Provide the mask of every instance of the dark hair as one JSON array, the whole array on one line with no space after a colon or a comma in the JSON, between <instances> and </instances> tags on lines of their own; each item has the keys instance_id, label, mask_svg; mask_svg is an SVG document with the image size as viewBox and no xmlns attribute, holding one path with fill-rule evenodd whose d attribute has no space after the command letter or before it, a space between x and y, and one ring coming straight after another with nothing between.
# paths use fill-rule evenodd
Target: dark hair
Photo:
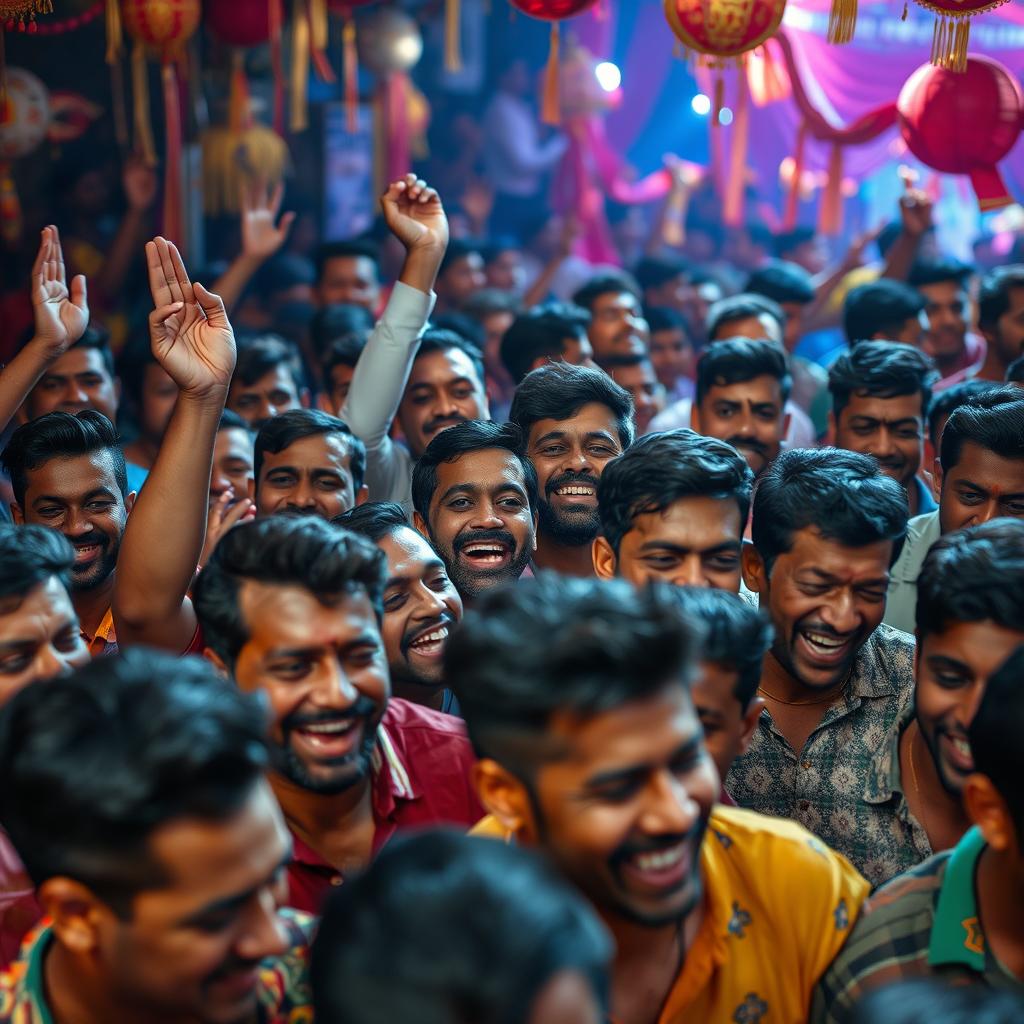
<instances>
[{"instance_id":1,"label":"dark hair","mask_svg":"<svg viewBox=\"0 0 1024 1024\"><path fill-rule=\"evenodd\" d=\"M115 361L110 345L110 334L106 328L96 323L90 323L81 337L73 346L77 349L89 349L97 351L100 355L107 373L111 378L115 378Z\"/></svg>"},{"instance_id":2,"label":"dark hair","mask_svg":"<svg viewBox=\"0 0 1024 1024\"><path fill-rule=\"evenodd\" d=\"M470 737L479 756L493 758L520 777L529 777L537 758L542 758L547 724L557 712L586 718L656 695L670 682L689 682L694 661L699 653L699 632L684 620L667 587L655 584L638 590L622 580L603 581L542 574L534 579L520 580L515 586L491 589L481 596L447 644L444 658L446 683L456 693ZM542 637L544 642L526 643L524 637Z\"/></svg>"},{"instance_id":3,"label":"dark hair","mask_svg":"<svg viewBox=\"0 0 1024 1024\"><path fill-rule=\"evenodd\" d=\"M603 535L617 556L623 537L630 531L637 516L661 511L680 499L691 497L709 497L735 500L739 509L741 524L746 524L750 506L753 475L745 459L730 445L717 439L702 436L689 429L678 429L647 435L638 439L624 454L608 463L599 479L597 494Z\"/></svg>"},{"instance_id":4,"label":"dark hair","mask_svg":"<svg viewBox=\"0 0 1024 1024\"><path fill-rule=\"evenodd\" d=\"M278 454L303 438L322 435L338 435L344 437L349 459L349 466L353 479L354 490L358 491L363 485L366 467L366 449L362 441L354 435L345 422L317 409L292 409L270 419L260 428L256 437L254 451L254 474L258 486L264 457L268 454Z\"/></svg>"},{"instance_id":5,"label":"dark hair","mask_svg":"<svg viewBox=\"0 0 1024 1024\"><path fill-rule=\"evenodd\" d=\"M934 395L928 413L929 435L933 449L938 453L939 447L939 438L937 432L939 422L948 418L956 408L973 400L982 395L1001 389L1001 384L975 378L957 383Z\"/></svg>"},{"instance_id":6,"label":"dark hair","mask_svg":"<svg viewBox=\"0 0 1024 1024\"><path fill-rule=\"evenodd\" d=\"M584 309L565 303L550 303L532 309L518 316L505 333L500 344L500 359L516 383L520 382L530 371L535 360L546 358L558 360L564 352L564 344L567 339L582 339L586 334L590 316Z\"/></svg>"},{"instance_id":7,"label":"dark hair","mask_svg":"<svg viewBox=\"0 0 1024 1024\"><path fill-rule=\"evenodd\" d=\"M1019 383L1024 382L1024 356L1021 356L1012 362L1007 369L1005 377L1005 381L1009 383Z\"/></svg>"},{"instance_id":8,"label":"dark hair","mask_svg":"<svg viewBox=\"0 0 1024 1024\"><path fill-rule=\"evenodd\" d=\"M752 540L769 573L777 557L791 550L796 532L813 527L825 538L849 547L858 548L884 541L894 541L893 561L897 555L906 531L909 511L906 492L895 480L881 473L874 459L866 455L827 447L816 449L791 449L782 451L761 477L754 495Z\"/></svg>"},{"instance_id":9,"label":"dark hair","mask_svg":"<svg viewBox=\"0 0 1024 1024\"><path fill-rule=\"evenodd\" d=\"M23 508L28 484L28 473L57 458L74 458L105 452L109 454L116 483L123 499L128 493L126 466L117 430L107 417L95 410L87 409L75 415L64 412L52 412L19 427L11 436L0 458L0 462L10 478L16 502Z\"/></svg>"},{"instance_id":10,"label":"dark hair","mask_svg":"<svg viewBox=\"0 0 1024 1024\"><path fill-rule=\"evenodd\" d=\"M627 274L621 272L601 274L590 279L572 295L572 303L592 312L596 300L607 294L629 293L639 300L640 296L640 290L636 282Z\"/></svg>"},{"instance_id":11,"label":"dark hair","mask_svg":"<svg viewBox=\"0 0 1024 1024\"><path fill-rule=\"evenodd\" d=\"M1024 789L1020 784L1024 763L1024 748L1019 741L1024 724L1024 648L1022 644L989 679L979 707L968 729L975 770L988 777L1008 805L1018 833L1018 842L1024 833Z\"/></svg>"},{"instance_id":12,"label":"dark hair","mask_svg":"<svg viewBox=\"0 0 1024 1024\"><path fill-rule=\"evenodd\" d=\"M646 350L642 351L634 351L613 355L603 359L601 364L602 368L614 379L613 370L622 368L645 365L652 366L650 354Z\"/></svg>"},{"instance_id":13,"label":"dark hair","mask_svg":"<svg viewBox=\"0 0 1024 1024\"><path fill-rule=\"evenodd\" d=\"M690 269L688 262L679 256L648 256L641 259L635 266L633 275L640 288L645 291L650 288L655 288L672 280L679 276L688 274Z\"/></svg>"},{"instance_id":14,"label":"dark hair","mask_svg":"<svg viewBox=\"0 0 1024 1024\"><path fill-rule=\"evenodd\" d=\"M20 607L21 601L30 590L56 576L67 589L70 585L71 570L75 560L75 550L61 533L46 527L35 525L14 526L8 523L0 523L0 563L4 570L0 574L0 615L8 614ZM18 599L14 602L9 601L11 597Z\"/></svg>"},{"instance_id":15,"label":"dark hair","mask_svg":"<svg viewBox=\"0 0 1024 1024\"><path fill-rule=\"evenodd\" d=\"M570 969L584 974L599 1006L606 1008L606 969L613 950L608 935L587 903L535 852L482 837L437 831L403 837L387 845L366 872L330 895L313 948L311 972L316 1019L351 1024L391 1024L415 1021L419 1024L527 1024L540 991L555 975Z\"/></svg>"},{"instance_id":16,"label":"dark hair","mask_svg":"<svg viewBox=\"0 0 1024 1024\"><path fill-rule=\"evenodd\" d=\"M250 425L239 415L231 410L225 408L222 412L218 426L218 432L229 429L242 429L251 436L252 432Z\"/></svg>"},{"instance_id":17,"label":"dark hair","mask_svg":"<svg viewBox=\"0 0 1024 1024\"><path fill-rule=\"evenodd\" d=\"M165 883L164 870L147 846L152 833L170 821L187 817L219 822L238 812L261 778L268 761L265 739L268 723L263 705L222 680L207 662L140 648L92 662L71 675L21 689L0 712L0 820L36 886L54 877L69 877L89 887L123 919L130 918L134 894Z\"/></svg>"},{"instance_id":18,"label":"dark hair","mask_svg":"<svg viewBox=\"0 0 1024 1024\"><path fill-rule=\"evenodd\" d=\"M940 463L944 473L953 469L959 462L964 444L971 442L1005 459L1024 459L1024 397L1015 385L1005 385L978 396L959 406L950 414L943 432L940 447Z\"/></svg>"},{"instance_id":19,"label":"dark hair","mask_svg":"<svg viewBox=\"0 0 1024 1024\"><path fill-rule=\"evenodd\" d=\"M238 347L237 360L233 378L246 386L252 386L264 376L282 365L286 367L294 382L297 392L301 392L305 386L304 376L298 359L292 347L283 339L275 335L263 334L241 343Z\"/></svg>"},{"instance_id":20,"label":"dark hair","mask_svg":"<svg viewBox=\"0 0 1024 1024\"><path fill-rule=\"evenodd\" d=\"M1010 294L1013 289L1024 289L1024 264L1017 264L998 268L982 278L978 300L978 322L980 327L994 327L998 321L1010 309Z\"/></svg>"},{"instance_id":21,"label":"dark hair","mask_svg":"<svg viewBox=\"0 0 1024 1024\"><path fill-rule=\"evenodd\" d=\"M764 296L780 304L791 303L808 304L815 299L815 290L812 277L808 271L798 264L786 260L772 259L752 272L745 285L743 291Z\"/></svg>"},{"instance_id":22,"label":"dark hair","mask_svg":"<svg viewBox=\"0 0 1024 1024\"><path fill-rule=\"evenodd\" d=\"M1004 518L945 534L931 546L923 563L917 583L916 622L919 642L932 633L945 631L951 624L991 620L1003 628L1024 634L1024 521Z\"/></svg>"},{"instance_id":23,"label":"dark hair","mask_svg":"<svg viewBox=\"0 0 1024 1024\"><path fill-rule=\"evenodd\" d=\"M522 468L527 496L531 510L537 509L538 485L536 471L531 461L526 457L523 433L514 423L500 424L488 421L465 421L436 434L414 466L411 489L413 506L425 522L430 522L429 510L431 501L438 486L438 467L443 463L449 463L468 453L494 449L503 449L515 454Z\"/></svg>"},{"instance_id":24,"label":"dark hair","mask_svg":"<svg viewBox=\"0 0 1024 1024\"><path fill-rule=\"evenodd\" d=\"M987 1024L1018 1024L1024 1017L1024 1000L1012 990L993 988L982 985L957 985L931 978L913 978L870 990L853 1008L849 1024Z\"/></svg>"},{"instance_id":25,"label":"dark hair","mask_svg":"<svg viewBox=\"0 0 1024 1024\"><path fill-rule=\"evenodd\" d=\"M441 328L430 328L424 332L415 356L414 362L424 356L438 352L457 350L464 354L471 362L476 372L479 382L483 387L485 380L485 371L482 353L480 348L455 331Z\"/></svg>"},{"instance_id":26,"label":"dark hair","mask_svg":"<svg viewBox=\"0 0 1024 1024\"><path fill-rule=\"evenodd\" d=\"M766 314L772 317L779 325L780 331L784 328L787 318L785 313L776 301L766 297L745 292L737 295L721 299L710 306L705 325L707 336L711 341L715 341L720 330L728 324L751 318L758 318Z\"/></svg>"},{"instance_id":27,"label":"dark hair","mask_svg":"<svg viewBox=\"0 0 1024 1024\"><path fill-rule=\"evenodd\" d=\"M408 516L402 506L395 502L381 501L379 502L366 502L347 511L333 518L331 522L353 533L366 537L377 545L381 539L392 535L402 528L413 529Z\"/></svg>"},{"instance_id":28,"label":"dark hair","mask_svg":"<svg viewBox=\"0 0 1024 1024\"><path fill-rule=\"evenodd\" d=\"M366 258L373 263L375 271L379 271L380 251L370 240L331 241L320 245L316 251L314 260L316 272L316 282L320 283L323 279L327 263L335 258Z\"/></svg>"},{"instance_id":29,"label":"dark hair","mask_svg":"<svg viewBox=\"0 0 1024 1024\"><path fill-rule=\"evenodd\" d=\"M713 388L746 382L761 376L769 376L779 381L783 404L788 400L792 386L786 354L776 345L768 341L734 338L709 345L700 356L696 369L695 400L698 408Z\"/></svg>"},{"instance_id":30,"label":"dark hair","mask_svg":"<svg viewBox=\"0 0 1024 1024\"><path fill-rule=\"evenodd\" d=\"M522 252L523 246L517 239L510 236L505 235L492 238L484 242L479 246L478 250L485 264L489 265L499 258L503 254L507 252Z\"/></svg>"},{"instance_id":31,"label":"dark hair","mask_svg":"<svg viewBox=\"0 0 1024 1024\"><path fill-rule=\"evenodd\" d=\"M832 399L834 414L837 422L854 395L884 399L916 394L920 395L922 419L927 416L932 395L932 386L939 377L932 360L918 349L910 345L885 341L865 341L859 343L837 359L829 370L829 389Z\"/></svg>"},{"instance_id":32,"label":"dark hair","mask_svg":"<svg viewBox=\"0 0 1024 1024\"><path fill-rule=\"evenodd\" d=\"M974 268L954 259L942 258L929 260L925 259L918 259L912 266L907 277L908 284L915 288L939 283L952 282L964 287L974 274Z\"/></svg>"},{"instance_id":33,"label":"dark hair","mask_svg":"<svg viewBox=\"0 0 1024 1024\"><path fill-rule=\"evenodd\" d=\"M474 254L482 256L484 245L481 241L466 239L452 239L449 243L442 259L438 272L438 277L443 276L448 269L455 263L465 259Z\"/></svg>"},{"instance_id":34,"label":"dark hair","mask_svg":"<svg viewBox=\"0 0 1024 1024\"><path fill-rule=\"evenodd\" d=\"M519 426L527 439L533 424L543 419L567 420L576 415L583 406L592 403L602 404L611 411L616 420L620 442L625 449L634 439L633 404L631 396L602 371L593 368L557 362L540 367L530 372L516 387L509 414L509 420Z\"/></svg>"},{"instance_id":35,"label":"dark hair","mask_svg":"<svg viewBox=\"0 0 1024 1024\"><path fill-rule=\"evenodd\" d=\"M522 307L521 299L515 294L494 288L485 288L473 294L461 307L464 315L479 322L496 313L509 313L517 316L521 311Z\"/></svg>"},{"instance_id":36,"label":"dark hair","mask_svg":"<svg viewBox=\"0 0 1024 1024\"><path fill-rule=\"evenodd\" d=\"M329 389L331 385L331 377L333 369L338 366L355 367L366 345L367 339L364 335L356 334L350 334L337 339L333 342L325 355L321 365L325 389Z\"/></svg>"},{"instance_id":37,"label":"dark hair","mask_svg":"<svg viewBox=\"0 0 1024 1024\"><path fill-rule=\"evenodd\" d=\"M717 588L675 587L672 592L687 622L699 622L703 629L703 641L700 654L700 661L712 663L739 674L732 694L745 712L759 689L763 659L773 640L774 630L768 617L739 596Z\"/></svg>"},{"instance_id":38,"label":"dark hair","mask_svg":"<svg viewBox=\"0 0 1024 1024\"><path fill-rule=\"evenodd\" d=\"M381 551L365 539L314 516L294 517L273 516L239 524L223 536L193 587L193 601L206 643L230 668L249 639L249 630L239 607L240 587L245 580L280 586L297 585L309 591L324 603L340 594L366 593L379 619L383 613L382 599L386 573L386 559Z\"/></svg>"},{"instance_id":39,"label":"dark hair","mask_svg":"<svg viewBox=\"0 0 1024 1024\"><path fill-rule=\"evenodd\" d=\"M787 231L779 232L773 236L773 251L777 257L784 258L786 254L806 244L813 242L817 236L814 228L807 226L798 226Z\"/></svg>"},{"instance_id":40,"label":"dark hair","mask_svg":"<svg viewBox=\"0 0 1024 1024\"><path fill-rule=\"evenodd\" d=\"M255 287L264 298L286 291L298 285L313 285L317 279L313 264L307 257L294 253L280 251L273 256L256 272L254 283Z\"/></svg>"},{"instance_id":41,"label":"dark hair","mask_svg":"<svg viewBox=\"0 0 1024 1024\"><path fill-rule=\"evenodd\" d=\"M310 323L309 333L312 346L316 354L322 359L337 342L358 339L364 344L373 326L373 318L369 311L361 306L334 304L318 310L314 315Z\"/></svg>"},{"instance_id":42,"label":"dark hair","mask_svg":"<svg viewBox=\"0 0 1024 1024\"><path fill-rule=\"evenodd\" d=\"M876 333L894 337L903 327L907 320L918 317L925 307L925 301L922 295L913 288L902 282L885 278L853 288L848 294L843 305L843 327L847 341L852 345L864 340L871 340Z\"/></svg>"},{"instance_id":43,"label":"dark hair","mask_svg":"<svg viewBox=\"0 0 1024 1024\"><path fill-rule=\"evenodd\" d=\"M666 330L678 330L684 333L687 343L693 345L688 324L682 314L676 310L669 307L645 307L644 314L651 334Z\"/></svg>"}]
</instances>

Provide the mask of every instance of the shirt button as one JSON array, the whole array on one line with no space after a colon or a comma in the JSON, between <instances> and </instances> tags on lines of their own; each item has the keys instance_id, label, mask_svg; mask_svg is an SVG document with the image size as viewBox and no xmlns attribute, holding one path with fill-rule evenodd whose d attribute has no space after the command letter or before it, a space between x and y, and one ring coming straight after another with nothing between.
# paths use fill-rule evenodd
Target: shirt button
<instances>
[{"instance_id":1,"label":"shirt button","mask_svg":"<svg viewBox=\"0 0 1024 1024\"><path fill-rule=\"evenodd\" d=\"M334 875L330 880L330 884L335 887L339 886L343 884L343 878L339 875Z\"/></svg>"},{"instance_id":2,"label":"shirt button","mask_svg":"<svg viewBox=\"0 0 1024 1024\"><path fill-rule=\"evenodd\" d=\"M798 802L798 806L801 811L807 811L810 806L810 801L806 800L801 800Z\"/></svg>"}]
</instances>

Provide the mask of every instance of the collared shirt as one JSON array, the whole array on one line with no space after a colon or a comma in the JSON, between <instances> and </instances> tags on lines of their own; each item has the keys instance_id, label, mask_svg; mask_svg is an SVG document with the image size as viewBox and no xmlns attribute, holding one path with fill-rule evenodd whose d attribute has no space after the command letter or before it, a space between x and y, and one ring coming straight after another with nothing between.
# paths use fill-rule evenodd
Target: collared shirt
<instances>
[{"instance_id":1,"label":"collared shirt","mask_svg":"<svg viewBox=\"0 0 1024 1024\"><path fill-rule=\"evenodd\" d=\"M289 1024L312 1020L312 996L309 978L310 949L315 931L315 921L307 915L283 909L278 913L289 935L289 949L281 956L265 960L260 965L258 982L256 1024ZM48 926L35 931L24 943L20 957L0 978L0 1024L53 1024L51 1012L46 1000L44 973L44 959L54 936Z\"/></svg>"},{"instance_id":2,"label":"collared shirt","mask_svg":"<svg viewBox=\"0 0 1024 1024\"><path fill-rule=\"evenodd\" d=\"M986 844L978 828L972 828L952 851L943 851L883 887L871 899L842 952L823 977L815 993L811 1020L816 1024L844 1024L851 1020L853 1007L868 990L906 978L935 977L946 983L981 983L992 987L1011 988L1024 995L1024 984L999 963L986 942L975 891L976 863Z\"/></svg>"},{"instance_id":3,"label":"collared shirt","mask_svg":"<svg viewBox=\"0 0 1024 1024\"><path fill-rule=\"evenodd\" d=\"M38 922L42 913L35 896L35 889L18 855L4 831L0 828L0 970L4 969L17 958L24 937Z\"/></svg>"},{"instance_id":4,"label":"collared shirt","mask_svg":"<svg viewBox=\"0 0 1024 1024\"><path fill-rule=\"evenodd\" d=\"M876 756L914 698L914 638L881 624L857 653L849 682L842 697L828 709L800 752L796 752L775 725L769 710L763 711L748 752L734 762L725 785L739 806L797 821L848 858L875 886L896 874L912 853L879 855L891 822L891 814L863 801L864 785Z\"/></svg>"},{"instance_id":5,"label":"collared shirt","mask_svg":"<svg viewBox=\"0 0 1024 1024\"><path fill-rule=\"evenodd\" d=\"M969 331L965 338L965 347L956 365L948 375L944 377L933 386L933 393L938 394L957 384L974 377L984 362L987 354L987 344L984 338Z\"/></svg>"},{"instance_id":6,"label":"collared shirt","mask_svg":"<svg viewBox=\"0 0 1024 1024\"><path fill-rule=\"evenodd\" d=\"M920 477L915 476L913 482L914 487L917 495L918 505L918 515L923 515L938 511L938 503L936 502L931 490Z\"/></svg>"},{"instance_id":7,"label":"collared shirt","mask_svg":"<svg viewBox=\"0 0 1024 1024\"><path fill-rule=\"evenodd\" d=\"M92 658L117 654L118 648L112 611L112 609L108 608L101 621L94 635L90 636L84 629L80 628L80 634L89 649Z\"/></svg>"},{"instance_id":8,"label":"collared shirt","mask_svg":"<svg viewBox=\"0 0 1024 1024\"><path fill-rule=\"evenodd\" d=\"M941 527L938 508L916 516L909 521L907 535L899 557L890 572L890 582L888 587L886 608L883 623L912 634L915 630L916 622L917 582L924 561L931 547L941 536Z\"/></svg>"},{"instance_id":9,"label":"collared shirt","mask_svg":"<svg viewBox=\"0 0 1024 1024\"><path fill-rule=\"evenodd\" d=\"M373 856L400 830L433 825L450 825L469 829L485 815L471 782L470 774L475 759L461 719L396 698L391 698L379 728L372 760L370 792L375 829L372 847ZM289 867L289 906L312 913L318 913L331 888L343 883L342 874L293 832L293 859Z\"/></svg>"}]
</instances>

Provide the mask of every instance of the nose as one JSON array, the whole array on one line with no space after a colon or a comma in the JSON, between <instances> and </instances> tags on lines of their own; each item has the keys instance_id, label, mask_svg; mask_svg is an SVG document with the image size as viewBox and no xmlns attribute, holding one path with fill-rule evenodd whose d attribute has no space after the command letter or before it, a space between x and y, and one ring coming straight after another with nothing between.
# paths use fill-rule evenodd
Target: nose
<instances>
[{"instance_id":1,"label":"nose","mask_svg":"<svg viewBox=\"0 0 1024 1024\"><path fill-rule=\"evenodd\" d=\"M69 668L52 644L47 643L41 646L38 650L35 662L33 676L33 680L45 680L68 674Z\"/></svg>"},{"instance_id":2,"label":"nose","mask_svg":"<svg viewBox=\"0 0 1024 1024\"><path fill-rule=\"evenodd\" d=\"M287 503L290 507L305 509L316 507L316 500L312 489L307 482L300 482L289 496Z\"/></svg>"},{"instance_id":3,"label":"nose","mask_svg":"<svg viewBox=\"0 0 1024 1024\"><path fill-rule=\"evenodd\" d=\"M351 707L358 699L359 692L352 683L339 659L332 657L323 672L319 673L311 697L314 704L322 708L341 710Z\"/></svg>"},{"instance_id":4,"label":"nose","mask_svg":"<svg viewBox=\"0 0 1024 1024\"><path fill-rule=\"evenodd\" d=\"M685 586L707 588L711 586L704 574L702 561L699 555L694 554L685 558L672 578L672 583L677 586Z\"/></svg>"},{"instance_id":5,"label":"nose","mask_svg":"<svg viewBox=\"0 0 1024 1024\"><path fill-rule=\"evenodd\" d=\"M737 435L745 437L754 437L754 422L751 413L747 410L742 410L739 414L736 424L737 428Z\"/></svg>"},{"instance_id":6,"label":"nose","mask_svg":"<svg viewBox=\"0 0 1024 1024\"><path fill-rule=\"evenodd\" d=\"M647 835L683 835L689 832L700 818L700 806L688 789L687 785L670 771L666 769L653 776L645 794L645 800L640 821L641 830Z\"/></svg>"},{"instance_id":7,"label":"nose","mask_svg":"<svg viewBox=\"0 0 1024 1024\"><path fill-rule=\"evenodd\" d=\"M81 384L72 379L68 384L65 393L65 403L67 404L88 406L89 402L89 395L87 389Z\"/></svg>"},{"instance_id":8,"label":"nose","mask_svg":"<svg viewBox=\"0 0 1024 1024\"><path fill-rule=\"evenodd\" d=\"M278 412L276 405L272 403L269 399L262 399L259 412L258 421L265 421L277 416Z\"/></svg>"},{"instance_id":9,"label":"nose","mask_svg":"<svg viewBox=\"0 0 1024 1024\"><path fill-rule=\"evenodd\" d=\"M892 433L888 427L883 425L878 431L872 443L872 453L877 457L883 458L893 455L896 450Z\"/></svg>"},{"instance_id":10,"label":"nose","mask_svg":"<svg viewBox=\"0 0 1024 1024\"><path fill-rule=\"evenodd\" d=\"M993 519L1000 517L1001 512L999 502L991 498L983 505L976 507L975 514L965 525L978 525L986 523Z\"/></svg>"},{"instance_id":11,"label":"nose","mask_svg":"<svg viewBox=\"0 0 1024 1024\"><path fill-rule=\"evenodd\" d=\"M210 491L211 495L218 496L222 494L232 486L230 479L223 473L214 468L212 478L211 476Z\"/></svg>"},{"instance_id":12,"label":"nose","mask_svg":"<svg viewBox=\"0 0 1024 1024\"><path fill-rule=\"evenodd\" d=\"M238 959L247 962L253 962L283 955L288 950L288 935L278 912L277 901L272 890L268 887L259 891L253 898L249 911L245 916L243 928L235 949L235 953Z\"/></svg>"},{"instance_id":13,"label":"nose","mask_svg":"<svg viewBox=\"0 0 1024 1024\"><path fill-rule=\"evenodd\" d=\"M415 593L416 606L411 618L427 620L435 619L446 610L444 595L421 582L417 587Z\"/></svg>"},{"instance_id":14,"label":"nose","mask_svg":"<svg viewBox=\"0 0 1024 1024\"><path fill-rule=\"evenodd\" d=\"M471 521L470 526L476 529L494 529L504 527L504 520L499 510L492 502L486 501L481 503Z\"/></svg>"},{"instance_id":15,"label":"nose","mask_svg":"<svg viewBox=\"0 0 1024 1024\"><path fill-rule=\"evenodd\" d=\"M79 508L71 507L66 514L63 531L65 535L73 538L85 535L91 532L92 528L90 523Z\"/></svg>"},{"instance_id":16,"label":"nose","mask_svg":"<svg viewBox=\"0 0 1024 1024\"><path fill-rule=\"evenodd\" d=\"M857 611L855 599L851 591L847 589L842 589L834 601L822 607L820 611L823 621L829 625L838 633L851 633L860 626L860 616Z\"/></svg>"}]
</instances>

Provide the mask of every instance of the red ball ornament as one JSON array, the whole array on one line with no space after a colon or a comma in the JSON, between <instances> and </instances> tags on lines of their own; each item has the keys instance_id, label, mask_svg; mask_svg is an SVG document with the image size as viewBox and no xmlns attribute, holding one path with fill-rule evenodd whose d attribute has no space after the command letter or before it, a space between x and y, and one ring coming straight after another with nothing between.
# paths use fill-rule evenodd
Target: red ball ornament
<instances>
[{"instance_id":1,"label":"red ball ornament","mask_svg":"<svg viewBox=\"0 0 1024 1024\"><path fill-rule=\"evenodd\" d=\"M206 0L204 15L207 26L216 38L229 46L250 47L260 45L269 41L271 33L270 9L272 0Z\"/></svg>"},{"instance_id":2,"label":"red ball ornament","mask_svg":"<svg viewBox=\"0 0 1024 1024\"><path fill-rule=\"evenodd\" d=\"M122 18L125 29L132 38L156 50L163 56L177 53L197 29L200 18L200 0L122 0Z\"/></svg>"},{"instance_id":3,"label":"red ball ornament","mask_svg":"<svg viewBox=\"0 0 1024 1024\"><path fill-rule=\"evenodd\" d=\"M715 59L735 58L759 46L776 33L781 23L785 9L785 0L664 0L664 8L667 21L680 42L688 49Z\"/></svg>"},{"instance_id":4,"label":"red ball ornament","mask_svg":"<svg viewBox=\"0 0 1024 1024\"><path fill-rule=\"evenodd\" d=\"M510 0L511 5L528 16L547 21L558 21L573 17L596 6L599 0Z\"/></svg>"},{"instance_id":5,"label":"red ball ornament","mask_svg":"<svg viewBox=\"0 0 1024 1024\"><path fill-rule=\"evenodd\" d=\"M1024 124L1024 99L1017 81L1003 65L987 57L973 56L968 58L963 73L927 64L915 71L902 88L897 102L900 131L910 151L928 166L940 172L969 175L982 210L989 210L1014 203L996 166L1015 145Z\"/></svg>"}]
</instances>

